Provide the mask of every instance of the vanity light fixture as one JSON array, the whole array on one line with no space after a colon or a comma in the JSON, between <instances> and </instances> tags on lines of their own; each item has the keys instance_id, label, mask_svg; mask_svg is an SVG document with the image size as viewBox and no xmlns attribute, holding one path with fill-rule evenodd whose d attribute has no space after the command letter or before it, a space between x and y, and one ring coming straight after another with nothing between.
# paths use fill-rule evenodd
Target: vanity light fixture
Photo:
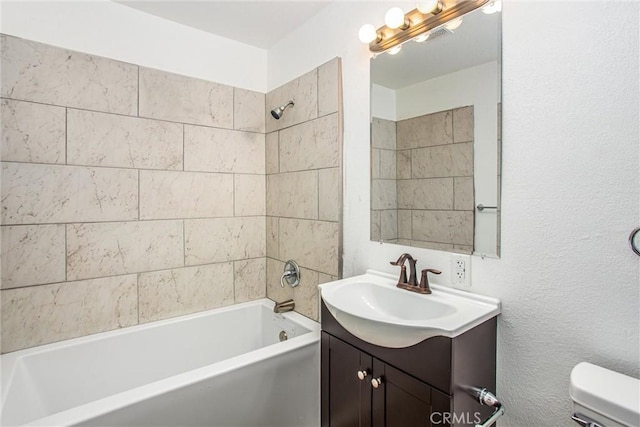
<instances>
[{"instance_id":1,"label":"vanity light fixture","mask_svg":"<svg viewBox=\"0 0 640 427\"><path fill-rule=\"evenodd\" d=\"M482 8L482 12L486 14L491 14L502 11L502 4L501 0L490 0L489 3Z\"/></svg>"},{"instance_id":2,"label":"vanity light fixture","mask_svg":"<svg viewBox=\"0 0 640 427\"><path fill-rule=\"evenodd\" d=\"M460 26L462 23L463 19L461 18L457 18L455 19L450 21L444 25L445 28L451 31L453 31L460 27Z\"/></svg>"},{"instance_id":3,"label":"vanity light fixture","mask_svg":"<svg viewBox=\"0 0 640 427\"><path fill-rule=\"evenodd\" d=\"M417 3L417 8L421 13L426 15L430 13L437 14L441 12L443 8L443 3L439 0L431 0L427 1L422 1Z\"/></svg>"},{"instance_id":4,"label":"vanity light fixture","mask_svg":"<svg viewBox=\"0 0 640 427\"><path fill-rule=\"evenodd\" d=\"M417 4L417 8L405 14L399 7L391 8L385 15L385 25L377 29L371 24L367 24L361 27L359 33L359 39L364 43L369 44L369 50L375 53L387 52L391 54L397 54L402 44L412 39L419 42L425 42L429 36L429 32L441 26L452 32L462 24L462 16L484 6L496 10L492 12L485 11L485 13L494 13L501 10L500 0L465 0L458 2L454 0L425 0ZM391 48L397 48L392 53Z\"/></svg>"}]
</instances>

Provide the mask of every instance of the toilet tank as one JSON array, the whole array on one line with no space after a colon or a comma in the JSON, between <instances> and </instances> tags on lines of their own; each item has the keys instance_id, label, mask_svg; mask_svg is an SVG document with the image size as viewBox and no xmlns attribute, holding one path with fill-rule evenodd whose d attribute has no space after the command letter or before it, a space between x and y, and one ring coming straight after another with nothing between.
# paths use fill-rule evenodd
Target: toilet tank
<instances>
[{"instance_id":1,"label":"toilet tank","mask_svg":"<svg viewBox=\"0 0 640 427\"><path fill-rule=\"evenodd\" d=\"M586 362L582 362L575 366L571 372L570 395L573 401L573 414L579 418L587 418L604 427L640 427L640 380Z\"/></svg>"}]
</instances>

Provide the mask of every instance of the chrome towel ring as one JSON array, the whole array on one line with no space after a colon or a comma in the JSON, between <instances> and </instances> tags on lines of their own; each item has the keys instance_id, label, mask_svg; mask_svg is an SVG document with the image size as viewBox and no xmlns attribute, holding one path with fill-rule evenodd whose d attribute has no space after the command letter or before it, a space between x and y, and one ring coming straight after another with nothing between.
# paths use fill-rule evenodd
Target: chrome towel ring
<instances>
[{"instance_id":1,"label":"chrome towel ring","mask_svg":"<svg viewBox=\"0 0 640 427\"><path fill-rule=\"evenodd\" d=\"M637 236L640 231L640 227L638 227L633 230L632 231L629 236L629 243L632 250L636 255L640 256L640 251L638 247L638 240L640 240L640 238L636 239Z\"/></svg>"}]
</instances>

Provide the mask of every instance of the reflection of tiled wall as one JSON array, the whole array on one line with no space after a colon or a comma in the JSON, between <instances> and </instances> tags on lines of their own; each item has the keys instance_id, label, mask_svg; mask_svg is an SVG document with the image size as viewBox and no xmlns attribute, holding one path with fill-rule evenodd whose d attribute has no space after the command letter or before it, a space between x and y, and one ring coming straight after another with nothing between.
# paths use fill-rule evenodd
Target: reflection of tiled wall
<instances>
[{"instance_id":1,"label":"reflection of tiled wall","mask_svg":"<svg viewBox=\"0 0 640 427\"><path fill-rule=\"evenodd\" d=\"M266 289L265 160L265 95L249 91L4 36L2 42L2 313L1 343L3 352L264 297ZM328 168L314 172L325 175Z\"/></svg>"},{"instance_id":2,"label":"reflection of tiled wall","mask_svg":"<svg viewBox=\"0 0 640 427\"><path fill-rule=\"evenodd\" d=\"M342 161L341 136L340 62L337 58L312 71L268 93L266 97L267 110L277 107L294 97L296 106L286 110L280 121L273 119L268 111L266 120L267 226L267 297L279 301L292 297L296 303L296 311L314 319L318 318L318 298L317 285L340 277L340 265L339 252L342 190L341 169ZM301 284L295 288L279 286L285 262L290 259L295 260L301 268Z\"/></svg>"},{"instance_id":3,"label":"reflection of tiled wall","mask_svg":"<svg viewBox=\"0 0 640 427\"><path fill-rule=\"evenodd\" d=\"M398 221L396 175L401 172L396 170L397 159L396 144L396 122L373 117L371 125L371 198L372 202L371 209L371 239L375 241L397 242L398 234Z\"/></svg>"},{"instance_id":4,"label":"reflection of tiled wall","mask_svg":"<svg viewBox=\"0 0 640 427\"><path fill-rule=\"evenodd\" d=\"M398 173L397 177L398 203L398 243L437 249L471 252L473 248L474 210L473 165L473 107L464 107L422 116L397 122Z\"/></svg>"},{"instance_id":5,"label":"reflection of tiled wall","mask_svg":"<svg viewBox=\"0 0 640 427\"><path fill-rule=\"evenodd\" d=\"M372 189L371 238L408 245L436 249L469 252L473 251L474 215L473 153L473 107L469 106L421 116L396 122L374 118L372 122Z\"/></svg>"}]
</instances>

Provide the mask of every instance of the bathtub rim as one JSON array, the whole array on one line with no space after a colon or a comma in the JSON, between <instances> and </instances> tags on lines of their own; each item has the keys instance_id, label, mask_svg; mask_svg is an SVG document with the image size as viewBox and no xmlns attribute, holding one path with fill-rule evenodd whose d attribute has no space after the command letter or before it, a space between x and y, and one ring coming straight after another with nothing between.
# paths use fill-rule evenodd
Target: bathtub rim
<instances>
[{"instance_id":1,"label":"bathtub rim","mask_svg":"<svg viewBox=\"0 0 640 427\"><path fill-rule=\"evenodd\" d=\"M309 330L309 332L282 342L268 345L209 365L194 369L127 390L28 422L23 426L48 426L76 424L134 404L196 383L249 365L257 360L267 360L279 355L316 344L319 345L320 337L320 323L293 311L274 315L281 316L294 322ZM13 380L16 364L22 357L50 352L92 342L109 337L113 337L168 325L252 306L261 306L273 311L275 302L266 298L251 301L184 315L176 317L70 339L20 350L0 356L2 373L2 396L0 410L1 417L7 395L6 391Z\"/></svg>"}]
</instances>

